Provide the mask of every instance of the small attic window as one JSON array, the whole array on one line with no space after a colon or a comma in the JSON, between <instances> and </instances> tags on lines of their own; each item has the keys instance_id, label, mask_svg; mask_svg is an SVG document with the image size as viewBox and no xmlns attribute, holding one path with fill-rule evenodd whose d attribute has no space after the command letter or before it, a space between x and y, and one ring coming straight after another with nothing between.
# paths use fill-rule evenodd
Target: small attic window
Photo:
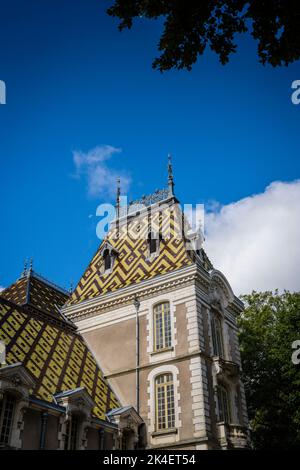
<instances>
[{"instance_id":1,"label":"small attic window","mask_svg":"<svg viewBox=\"0 0 300 470\"><path fill-rule=\"evenodd\" d=\"M108 243L106 242L102 249L101 254L102 261L100 270L101 274L108 274L112 272L114 264L118 256L119 252Z\"/></svg>"},{"instance_id":2,"label":"small attic window","mask_svg":"<svg viewBox=\"0 0 300 470\"><path fill-rule=\"evenodd\" d=\"M104 265L104 270L107 271L111 269L112 262L111 257L110 251L107 249L105 249L103 253Z\"/></svg>"},{"instance_id":3,"label":"small attic window","mask_svg":"<svg viewBox=\"0 0 300 470\"><path fill-rule=\"evenodd\" d=\"M156 238L154 233L150 232L148 236L148 241L149 255L155 254L157 251L158 239Z\"/></svg>"},{"instance_id":4,"label":"small attic window","mask_svg":"<svg viewBox=\"0 0 300 470\"><path fill-rule=\"evenodd\" d=\"M147 240L148 248L148 258L152 259L153 258L159 255L160 242L161 238L158 234L153 232L149 232Z\"/></svg>"}]
</instances>

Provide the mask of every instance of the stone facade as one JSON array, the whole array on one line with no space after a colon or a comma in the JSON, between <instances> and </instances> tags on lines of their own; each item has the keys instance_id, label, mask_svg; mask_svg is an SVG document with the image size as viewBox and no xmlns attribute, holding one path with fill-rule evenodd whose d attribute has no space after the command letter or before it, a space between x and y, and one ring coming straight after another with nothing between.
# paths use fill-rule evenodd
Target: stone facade
<instances>
[{"instance_id":1,"label":"stone facade","mask_svg":"<svg viewBox=\"0 0 300 470\"><path fill-rule=\"evenodd\" d=\"M5 423L8 430L6 442L0 442L0 449L13 449L36 450L40 449L57 450L68 450L72 449L81 450L95 450L133 448L138 440L139 432L139 427L142 421L132 407L114 409L114 416L108 416L108 420L100 420L93 416L92 409L94 404L84 388L58 394L53 403L47 403L32 396L32 390L35 381L21 363L17 363L11 366L3 366L0 370L0 399L5 407L8 396L13 404L13 411L11 415L11 423ZM68 442L69 437L68 426L76 418L76 437L74 434L74 442ZM3 421L1 427L1 437L3 433Z\"/></svg>"},{"instance_id":2,"label":"stone facade","mask_svg":"<svg viewBox=\"0 0 300 470\"><path fill-rule=\"evenodd\" d=\"M123 406L135 406L144 422L146 430L143 445L148 448L183 449L213 449L244 448L248 446L248 425L244 391L240 378L241 366L237 334L236 317L243 309L243 304L234 294L225 276L206 262L202 251L191 253L186 252L189 261L178 268L168 269L164 274L134 282L98 296L94 292L90 299L74 300L63 308L64 315L74 322L100 364L108 381ZM171 428L157 429L157 408L155 386L155 378L162 374L171 374L174 399L174 424ZM171 327L171 345L158 351L154 346L155 337L154 308L163 303L169 304ZM222 344L222 353L214 351L213 330L213 316L219 326L218 337ZM218 386L223 388L223 407L228 408L226 417L222 416L218 399ZM138 342L139 361L137 365L137 320L139 325ZM165 246L162 241L161 250L155 255L163 257ZM135 304L137 298L139 303L138 316ZM168 201L168 207L172 207L174 199ZM102 283L113 283L113 277ZM130 224L136 223L131 215ZM95 269L92 263L89 273ZM116 259L115 270L119 269ZM161 210L158 203L157 211Z\"/></svg>"},{"instance_id":3,"label":"stone facade","mask_svg":"<svg viewBox=\"0 0 300 470\"><path fill-rule=\"evenodd\" d=\"M189 228L173 193L173 182L169 167L169 190L155 192L155 197L143 198L150 203L143 207L130 204L130 213L126 217L117 204L117 219L71 295L47 282L30 270L24 273L18 281L0 294L0 338L7 349L7 364L0 368L0 429L2 442L9 448L38 449L182 449L189 450L245 448L249 446L247 411L243 386L240 378L241 366L236 319L243 309L243 304L234 294L225 276L213 267L202 247L203 235ZM14 410L7 440L3 438L3 407L9 407L12 399Z\"/></svg>"}]
</instances>

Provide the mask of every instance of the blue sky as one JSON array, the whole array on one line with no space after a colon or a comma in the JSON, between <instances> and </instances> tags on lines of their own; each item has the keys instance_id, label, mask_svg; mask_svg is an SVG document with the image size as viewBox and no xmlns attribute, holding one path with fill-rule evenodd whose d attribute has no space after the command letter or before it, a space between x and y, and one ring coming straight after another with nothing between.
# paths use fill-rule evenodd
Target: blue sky
<instances>
[{"instance_id":1,"label":"blue sky","mask_svg":"<svg viewBox=\"0 0 300 470\"><path fill-rule=\"evenodd\" d=\"M201 58L191 72L173 71L162 74L151 68L161 30L161 23L139 20L131 31L117 32L117 21L107 16L104 10L113 2L97 0L47 0L39 1L3 0L1 4L0 57L0 79L5 81L7 89L7 105L0 105L1 211L1 244L0 285L6 286L20 275L25 257L33 257L35 270L65 287L77 281L99 244L95 229L98 220L95 216L96 206L107 199L106 193L95 197L88 194L86 177L75 178L73 151L87 152L97 146L108 145L123 150L114 154L107 164L113 174L126 174L130 180L129 197L136 198L166 184L167 152L173 155L176 193L183 203L205 203L214 200L226 205L262 191L274 180L291 181L299 177L299 132L300 106L293 105L290 98L292 81L300 78L299 62L283 68L264 67L257 62L255 41L246 37L239 40L240 47L227 66L221 66L215 56L208 52Z\"/></svg>"}]
</instances>

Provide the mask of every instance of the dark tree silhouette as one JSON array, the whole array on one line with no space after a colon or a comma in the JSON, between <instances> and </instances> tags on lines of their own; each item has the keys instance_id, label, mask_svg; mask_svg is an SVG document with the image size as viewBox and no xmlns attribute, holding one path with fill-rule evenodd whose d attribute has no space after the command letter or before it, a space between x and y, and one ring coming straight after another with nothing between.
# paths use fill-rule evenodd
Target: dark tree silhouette
<instances>
[{"instance_id":1,"label":"dark tree silhouette","mask_svg":"<svg viewBox=\"0 0 300 470\"><path fill-rule=\"evenodd\" d=\"M226 64L231 53L236 52L237 47L235 41L235 33L244 33L248 31L258 43L258 51L259 61L264 64L268 63L274 66L286 65L300 58L300 0L231 0L227 1L209 0L115 0L114 4L106 11L109 15L120 19L119 29L131 28L134 18L143 17L151 19L164 18L164 28L158 46L161 55L153 61L153 67L161 71L165 71L174 68L191 70L192 66L203 53L207 46L218 55L221 63Z\"/></svg>"}]
</instances>

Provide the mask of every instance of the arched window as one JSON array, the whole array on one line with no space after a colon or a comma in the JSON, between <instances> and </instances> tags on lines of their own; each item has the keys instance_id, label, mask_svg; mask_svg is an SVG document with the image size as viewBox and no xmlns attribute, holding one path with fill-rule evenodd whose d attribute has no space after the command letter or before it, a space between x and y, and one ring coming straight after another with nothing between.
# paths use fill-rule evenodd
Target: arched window
<instances>
[{"instance_id":1,"label":"arched window","mask_svg":"<svg viewBox=\"0 0 300 470\"><path fill-rule=\"evenodd\" d=\"M221 422L229 423L231 419L230 405L229 401L228 392L226 388L222 385L218 385L217 388L218 410L218 421Z\"/></svg>"},{"instance_id":2,"label":"arched window","mask_svg":"<svg viewBox=\"0 0 300 470\"><path fill-rule=\"evenodd\" d=\"M9 443L11 431L13 423L13 419L15 404L15 398L9 394L5 394L2 400L0 400L0 444L8 445Z\"/></svg>"},{"instance_id":3,"label":"arched window","mask_svg":"<svg viewBox=\"0 0 300 470\"><path fill-rule=\"evenodd\" d=\"M213 312L211 318L211 329L212 333L213 351L213 355L215 356L224 357L223 336L222 328L222 324L220 319L218 315Z\"/></svg>"},{"instance_id":4,"label":"arched window","mask_svg":"<svg viewBox=\"0 0 300 470\"><path fill-rule=\"evenodd\" d=\"M104 265L104 270L106 271L111 269L111 257L110 253L108 249L105 249L103 253Z\"/></svg>"},{"instance_id":5,"label":"arched window","mask_svg":"<svg viewBox=\"0 0 300 470\"><path fill-rule=\"evenodd\" d=\"M174 392L173 375L170 373L166 373L160 375L156 377L155 382L155 398L156 420L156 431L167 429L175 428L175 415Z\"/></svg>"},{"instance_id":6,"label":"arched window","mask_svg":"<svg viewBox=\"0 0 300 470\"><path fill-rule=\"evenodd\" d=\"M64 449L67 450L76 450L78 445L78 419L76 415L72 415L68 420L66 424L66 429L65 440Z\"/></svg>"},{"instance_id":7,"label":"arched window","mask_svg":"<svg viewBox=\"0 0 300 470\"><path fill-rule=\"evenodd\" d=\"M164 302L159 304L154 307L154 347L155 351L165 349L171 347L172 340L171 321L170 306L168 302Z\"/></svg>"}]
</instances>

